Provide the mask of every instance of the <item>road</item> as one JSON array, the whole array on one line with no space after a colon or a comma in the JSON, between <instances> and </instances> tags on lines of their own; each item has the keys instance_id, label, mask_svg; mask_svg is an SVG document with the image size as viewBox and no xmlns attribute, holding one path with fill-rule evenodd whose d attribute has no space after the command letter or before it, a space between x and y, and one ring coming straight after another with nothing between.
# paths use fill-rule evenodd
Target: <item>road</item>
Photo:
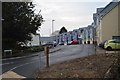
<instances>
[{"instance_id":1,"label":"road","mask_svg":"<svg viewBox=\"0 0 120 80\"><path fill-rule=\"evenodd\" d=\"M12 71L20 75L28 78L32 78L34 76L32 76L34 72L35 71L41 69L45 67L45 59L44 52L39 52L37 57L37 55L29 57L17 58L8 59L2 60L2 64L1 63L0 67L2 66L2 72L3 74L9 71ZM84 57L90 55L95 54L94 46L92 45L84 45L80 44L82 45L67 45L56 47L59 48L60 48L60 50L52 53L48 56L50 56L50 64L53 64L69 60L77 58Z\"/></svg>"}]
</instances>

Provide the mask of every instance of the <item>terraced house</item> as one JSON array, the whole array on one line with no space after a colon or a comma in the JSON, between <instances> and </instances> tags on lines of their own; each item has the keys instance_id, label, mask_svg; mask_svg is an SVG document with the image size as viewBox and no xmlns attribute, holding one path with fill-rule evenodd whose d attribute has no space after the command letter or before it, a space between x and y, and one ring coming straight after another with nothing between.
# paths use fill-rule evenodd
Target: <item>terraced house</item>
<instances>
[{"instance_id":1,"label":"terraced house","mask_svg":"<svg viewBox=\"0 0 120 80\"><path fill-rule=\"evenodd\" d=\"M97 39L98 43L100 43L106 40L112 39L116 37L119 37L120 35L120 24L119 26L120 22L120 14L119 16L120 12L120 1L118 2L111 2L106 6L102 9L101 7L101 9L98 13L97 11L97 17L98 21L96 20L97 21L96 25L97 25L96 31L97 35Z\"/></svg>"},{"instance_id":2,"label":"terraced house","mask_svg":"<svg viewBox=\"0 0 120 80\"><path fill-rule=\"evenodd\" d=\"M93 19L94 23L93 21L92 24L85 27L84 27L77 29L72 30L74 31L70 31L68 32L63 34L57 35L57 38L55 38L55 42L56 40L59 44L59 42L67 43L73 40L78 40L80 44L95 44L93 43L97 41L98 45L102 42L105 42L103 41L113 39L120 38L120 1L113 1L111 2L107 5L105 7L97 8L96 14L95 12L93 15Z\"/></svg>"},{"instance_id":3,"label":"terraced house","mask_svg":"<svg viewBox=\"0 0 120 80\"><path fill-rule=\"evenodd\" d=\"M100 33L101 28L100 25L100 20L101 14L104 14L100 12L105 8L97 8L96 13L93 14L94 26L94 27L96 30L95 34L96 32L95 39L99 45L101 42L101 37L100 39L101 31Z\"/></svg>"}]
</instances>

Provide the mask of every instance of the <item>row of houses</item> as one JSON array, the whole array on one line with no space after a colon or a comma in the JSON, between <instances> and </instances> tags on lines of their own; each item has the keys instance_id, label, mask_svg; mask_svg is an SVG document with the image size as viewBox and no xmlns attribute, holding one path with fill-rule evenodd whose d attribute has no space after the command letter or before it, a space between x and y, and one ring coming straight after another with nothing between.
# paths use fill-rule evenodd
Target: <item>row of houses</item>
<instances>
[{"instance_id":1,"label":"row of houses","mask_svg":"<svg viewBox=\"0 0 120 80\"><path fill-rule=\"evenodd\" d=\"M39 44L43 44L41 43L56 41L58 43L64 42L62 43L67 43L73 40L78 40L80 44L92 44L96 42L99 44L102 42L104 42L106 40L119 38L120 40L120 13L119 15L120 11L120 1L113 1L111 2L107 5L104 7L98 8L96 9L96 13L93 13L93 21L90 26L89 24L88 26L73 30L74 31L70 31L62 34L58 34L59 31L57 31L54 35L53 37L53 35L50 37L45 38L43 37L38 38L39 40ZM34 43L34 40L33 41Z\"/></svg>"},{"instance_id":2,"label":"row of houses","mask_svg":"<svg viewBox=\"0 0 120 80\"><path fill-rule=\"evenodd\" d=\"M53 41L56 41L58 43L65 42L63 43L68 43L73 40L78 40L80 44L84 44L82 43L86 44L87 43L91 44L89 43L94 43L95 39L94 40L95 32L95 28L93 26L93 22L92 24L87 26L88 27L78 28L80 29L75 29L72 31L71 31L57 35L51 37L53 37Z\"/></svg>"},{"instance_id":3,"label":"row of houses","mask_svg":"<svg viewBox=\"0 0 120 80\"><path fill-rule=\"evenodd\" d=\"M91 44L95 42L97 42L99 45L101 42L105 42L103 41L115 38L120 38L120 24L119 19L120 21L120 14L119 16L120 10L120 1L113 1L111 2L107 5L105 7L99 8L96 9L96 13L93 13L93 21L90 26L89 24L88 26L73 30L74 31L71 31L61 34L53 36L52 36L54 41L58 42L56 43L62 42L66 43L73 40L77 40L82 44L87 44L85 43Z\"/></svg>"}]
</instances>

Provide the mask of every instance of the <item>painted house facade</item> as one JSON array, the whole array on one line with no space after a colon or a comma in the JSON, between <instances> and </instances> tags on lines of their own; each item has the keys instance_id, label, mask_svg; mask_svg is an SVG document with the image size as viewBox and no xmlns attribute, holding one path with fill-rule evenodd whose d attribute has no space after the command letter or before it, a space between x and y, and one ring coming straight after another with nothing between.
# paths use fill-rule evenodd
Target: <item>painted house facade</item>
<instances>
[{"instance_id":1,"label":"painted house facade","mask_svg":"<svg viewBox=\"0 0 120 80\"><path fill-rule=\"evenodd\" d=\"M120 16L119 14L118 14L120 10L119 11L120 7L119 9L120 5L120 2L111 2L103 8L97 8L97 13L92 15L95 15L93 16L94 22L94 27L96 27L96 39L99 45L102 41L103 42L106 40L112 39L114 35L115 36L120 36L119 28L120 26L119 25L119 21L118 23Z\"/></svg>"},{"instance_id":2,"label":"painted house facade","mask_svg":"<svg viewBox=\"0 0 120 80\"><path fill-rule=\"evenodd\" d=\"M41 45L40 40L40 34L35 34L37 35L32 35L32 40L27 43L27 46L37 46Z\"/></svg>"},{"instance_id":3,"label":"painted house facade","mask_svg":"<svg viewBox=\"0 0 120 80\"><path fill-rule=\"evenodd\" d=\"M96 13L93 14L93 20L94 22L90 25L88 25L88 26L73 30L74 31L69 31L69 32L57 35L57 38L56 39L58 43L61 42L65 42L63 43L69 42L73 40L78 40L78 41L82 40L80 41L84 44L93 44L96 40L98 44L99 44L104 41L107 40L112 39L113 37L115 38L116 36L120 36L120 25L119 21L120 19L120 15L117 13L120 13L120 1L118 2L111 2L107 5L105 7L99 8L96 9Z\"/></svg>"},{"instance_id":4,"label":"painted house facade","mask_svg":"<svg viewBox=\"0 0 120 80\"><path fill-rule=\"evenodd\" d=\"M108 40L113 38L113 36L120 36L120 30L119 32L120 24L119 26L120 21L119 23L120 17L119 13L120 9L120 2L112 2L108 4L101 12L107 12L105 14L101 16L101 21L100 25L101 29L101 37L100 35L101 41L103 41Z\"/></svg>"}]
</instances>

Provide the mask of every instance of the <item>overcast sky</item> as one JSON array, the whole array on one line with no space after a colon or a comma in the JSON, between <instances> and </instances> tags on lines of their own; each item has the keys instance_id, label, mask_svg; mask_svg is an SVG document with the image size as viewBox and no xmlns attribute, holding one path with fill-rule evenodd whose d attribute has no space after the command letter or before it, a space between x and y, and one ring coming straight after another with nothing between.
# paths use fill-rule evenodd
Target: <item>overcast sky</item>
<instances>
[{"instance_id":1,"label":"overcast sky","mask_svg":"<svg viewBox=\"0 0 120 80\"><path fill-rule=\"evenodd\" d=\"M65 26L68 31L72 31L73 29L77 29L81 27L86 27L92 23L93 21L93 13L97 12L96 11L96 8L104 7L112 0L34 0L34 4L36 4L36 14L40 9L41 11L41 13L45 21L44 24L42 24L41 28L39 33L43 36L49 36L52 31L52 22L53 18L55 20L54 23L54 31L59 30L60 30L61 27Z\"/></svg>"}]
</instances>

